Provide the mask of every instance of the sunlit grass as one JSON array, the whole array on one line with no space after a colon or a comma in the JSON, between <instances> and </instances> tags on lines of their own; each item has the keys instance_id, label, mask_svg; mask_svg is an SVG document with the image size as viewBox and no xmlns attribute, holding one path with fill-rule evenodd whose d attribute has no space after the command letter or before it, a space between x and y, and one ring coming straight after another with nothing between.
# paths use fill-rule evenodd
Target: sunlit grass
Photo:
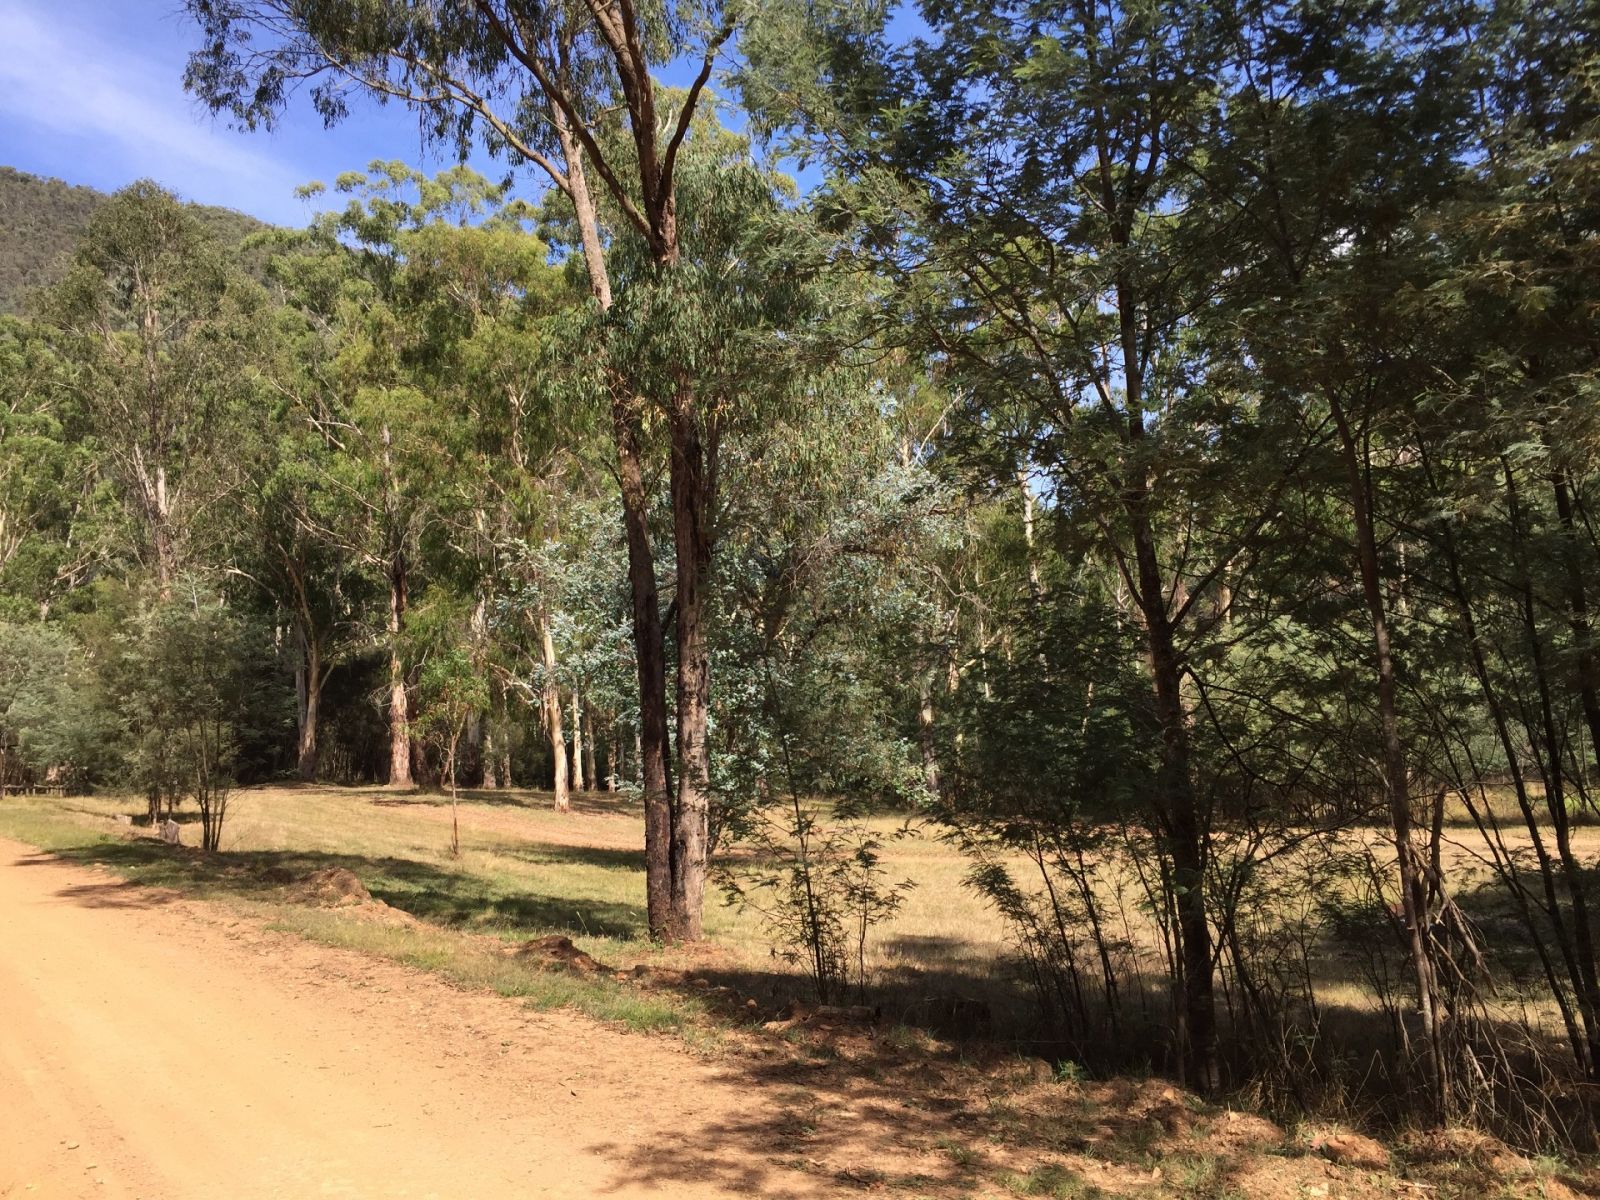
<instances>
[{"instance_id":1,"label":"sunlit grass","mask_svg":"<svg viewBox=\"0 0 1600 1200\"><path fill-rule=\"evenodd\" d=\"M710 945L689 950L660 947L647 939L643 870L642 817L638 802L597 793L576 797L572 814L555 813L548 794L524 791L467 793L461 799L462 849L458 858L449 852L449 804L443 797L378 789L271 787L242 791L232 798L220 856L175 853L117 819L143 813L142 799L122 796L8 798L0 808L0 834L108 868L134 881L264 907L275 922L327 943L349 945L442 971L458 981L527 997L540 1006L565 1004L641 1027L683 1024L680 1011L638 1007L637 989L599 988L546 971L535 981L524 966L466 947L477 933L508 942L561 933L604 963L625 971L641 963L667 968L694 967L770 999L803 994L806 986L791 967L773 956L757 916L725 905L716 889L707 896L706 927ZM873 935L868 968L879 977L938 970L946 987L990 989L1004 944L1000 920L961 881L968 866L954 848L932 836L888 839L901 822L879 817L871 823L886 836L885 863L892 876L916 882L902 909ZM391 928L281 902L262 878L267 866L304 874L326 865L353 870L375 897L426 922L420 929ZM185 823L185 842L195 841L196 830Z\"/></svg>"},{"instance_id":2,"label":"sunlit grass","mask_svg":"<svg viewBox=\"0 0 1600 1200\"><path fill-rule=\"evenodd\" d=\"M725 906L716 890L708 896L705 921L710 946L686 950L660 948L646 938L641 813L636 801L600 793L579 794L569 815L555 812L548 794L526 791L464 793L461 802L462 848L459 858L449 852L450 807L445 797L372 788L285 787L244 790L233 798L220 857L174 854L115 818L143 812L139 797L9 797L0 803L0 834L109 867L136 881L258 903L278 903L260 881L263 868L278 865L298 874L334 864L357 874L375 897L426 922L422 931L391 930L279 903L280 920L319 940L352 943L395 957L442 953L448 968L503 992L517 971L465 954L474 934L510 942L561 933L601 961L624 971L640 963L701 970L765 1001L805 993L796 969L775 956L756 915ZM1029 999L1009 967L1006 931L1000 917L963 881L970 865L957 848L927 829L911 837L893 837L903 821L881 816L868 822L883 839L883 860L890 877L915 882L900 911L872 933L867 963L892 1020L908 1018L894 1003L928 993L971 995L1025 1018ZM1319 1001L1329 1010L1371 1010L1373 997L1349 964L1330 960L1319 969ZM1456 888L1488 878L1472 829L1456 825L1447 830L1446 856ZM1124 928L1155 962L1155 932L1130 889L1116 909L1130 919ZM1600 848L1600 829L1574 831L1584 854ZM1373 827L1346 835L1384 850L1384 832ZM1516 997L1520 1014L1544 1021L1540 1000ZM636 1022L652 1027L678 1018L645 1013ZM541 995L557 995L572 985L540 982ZM459 937L445 949L427 938ZM615 996L594 1004L621 1005Z\"/></svg>"}]
</instances>

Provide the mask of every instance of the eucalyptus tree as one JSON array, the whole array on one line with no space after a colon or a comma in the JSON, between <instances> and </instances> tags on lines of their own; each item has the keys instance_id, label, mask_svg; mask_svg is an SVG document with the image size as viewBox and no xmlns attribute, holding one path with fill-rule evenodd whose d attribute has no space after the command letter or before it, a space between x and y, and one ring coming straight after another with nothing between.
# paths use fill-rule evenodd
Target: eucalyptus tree
<instances>
[{"instance_id":1,"label":"eucalyptus tree","mask_svg":"<svg viewBox=\"0 0 1600 1200\"><path fill-rule=\"evenodd\" d=\"M240 552L241 569L265 589L292 629L297 705L296 771L303 780L314 780L318 773L323 694L331 673L370 646L369 614L381 585L366 571L361 546L349 536L358 520L346 489L342 459L348 448L339 426L341 407L331 393L334 381L318 373L328 365L319 333L301 311L287 305L279 311L273 353L261 366L272 387L261 454L246 467L251 482L245 498L251 526Z\"/></svg>"},{"instance_id":2,"label":"eucalyptus tree","mask_svg":"<svg viewBox=\"0 0 1600 1200\"><path fill-rule=\"evenodd\" d=\"M931 583L926 566L950 537L950 494L924 462L900 456L901 414L895 397L866 369L845 367L813 402L733 441L724 454L727 499L720 509L722 548L718 579L719 622L713 647L721 682L713 711L717 746L713 832L719 845L737 840L768 807L787 810L793 794L833 796L844 813L874 807L914 808L927 798L915 717L917 692L905 673L927 619Z\"/></svg>"},{"instance_id":3,"label":"eucalyptus tree","mask_svg":"<svg viewBox=\"0 0 1600 1200\"><path fill-rule=\"evenodd\" d=\"M622 229L642 240L654 270L669 276L685 254L676 187L679 161L717 55L736 33L735 11L711 0L641 8L625 0L558 6L499 0L422 7L396 0L357 5L341 0L190 0L186 7L200 26L203 47L191 56L185 83L216 111L227 111L247 127L270 123L294 91L308 81L313 105L330 123L346 116L352 96L403 102L417 113L424 135L465 152L474 142L541 170L574 206L591 293L601 310L610 310L614 294L590 171L619 214ZM656 937L699 938L708 750L700 731L710 692L709 661L700 629L711 562L708 528L716 475L692 363L679 360L641 396L637 378L608 385L629 559L640 695L650 929ZM679 727L677 790L670 788L664 643L641 444L648 406L660 414L669 431L676 577L678 700L691 718ZM652 66L687 56L699 64L692 86L679 97L664 93L652 76ZM616 121L624 135L607 144L605 132Z\"/></svg>"},{"instance_id":4,"label":"eucalyptus tree","mask_svg":"<svg viewBox=\"0 0 1600 1200\"><path fill-rule=\"evenodd\" d=\"M465 421L455 468L449 473L431 559L458 589L476 596L471 632L474 663L490 683L490 710L475 715L467 731L471 750L496 777L510 773L507 756L493 742L509 737L503 675L517 663L516 648L504 643L517 633L530 633L546 668L548 688L541 690L539 707L554 759L565 755L551 624L556 605L537 604L531 631L496 626L495 615L510 593L506 578L520 563L515 547L557 532L567 510L589 502L595 472L588 469L598 432L580 380L586 374L572 341L580 296L562 270L549 264L547 247L524 227L537 213L462 168L433 181L457 189L471 180L479 206L472 223L432 221L404 236L408 305L428 337L430 390ZM556 807L567 809L565 784L557 770ZM560 581L544 580L547 601ZM424 203L431 185L422 182Z\"/></svg>"},{"instance_id":5,"label":"eucalyptus tree","mask_svg":"<svg viewBox=\"0 0 1600 1200\"><path fill-rule=\"evenodd\" d=\"M108 555L110 538L103 519L107 506L96 460L95 441L84 421L85 403L72 385L73 365L53 347L48 332L35 323L8 316L0 319L0 610L14 617L47 615L56 601L87 579Z\"/></svg>"},{"instance_id":6,"label":"eucalyptus tree","mask_svg":"<svg viewBox=\"0 0 1600 1200\"><path fill-rule=\"evenodd\" d=\"M794 414L810 409L824 411L839 388L852 386L848 374L835 369L834 318L853 298L825 268L827 237L806 212L784 205L785 180L751 162L744 141L708 123L686 149L677 173L686 251L672 271L662 272L648 240L622 231L608 253L619 294L604 326L607 361L636 394L661 397L669 411L682 400L686 364L693 364L694 432L686 446L683 415L666 419L674 538L677 774L673 821L674 901L690 917L686 936L699 937L709 835L713 653L719 620L713 559L725 531L727 510L744 501L734 452L780 428L801 426ZM811 461L819 484L827 466L820 455Z\"/></svg>"},{"instance_id":7,"label":"eucalyptus tree","mask_svg":"<svg viewBox=\"0 0 1600 1200\"><path fill-rule=\"evenodd\" d=\"M368 173L342 175L336 187L353 197L344 210L325 214L273 260L272 270L305 322L297 353L280 380L305 457L286 468L293 473L313 472L313 488L299 487L299 529L333 555L347 557L381 576L387 600L381 641L387 647L391 785L410 786L416 757L409 725L413 666L405 660L405 624L426 564L423 544L448 506L471 441L470 412L450 401L447 364L463 331L434 310L449 297L434 276L441 228L498 204L498 191L464 168L431 180L399 163L379 163Z\"/></svg>"},{"instance_id":8,"label":"eucalyptus tree","mask_svg":"<svg viewBox=\"0 0 1600 1200\"><path fill-rule=\"evenodd\" d=\"M91 219L68 274L45 301L44 315L75 368L74 389L84 405L87 427L139 533L133 551L166 593L203 530L203 517L219 515L218 499L232 489L234 457L217 452L254 383L247 356L261 293L245 276L231 268L220 245L175 197L148 181L121 190Z\"/></svg>"}]
</instances>

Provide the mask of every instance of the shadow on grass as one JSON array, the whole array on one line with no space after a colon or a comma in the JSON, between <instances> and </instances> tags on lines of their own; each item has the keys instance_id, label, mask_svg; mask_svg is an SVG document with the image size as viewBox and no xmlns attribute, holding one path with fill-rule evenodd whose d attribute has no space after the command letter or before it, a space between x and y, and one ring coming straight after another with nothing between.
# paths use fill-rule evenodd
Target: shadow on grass
<instances>
[{"instance_id":1,"label":"shadow on grass","mask_svg":"<svg viewBox=\"0 0 1600 1200\"><path fill-rule=\"evenodd\" d=\"M534 866L549 865L578 865L633 872L643 875L645 868L644 850L638 850L538 842L498 843L494 848L496 853Z\"/></svg>"},{"instance_id":2,"label":"shadow on grass","mask_svg":"<svg viewBox=\"0 0 1600 1200\"><path fill-rule=\"evenodd\" d=\"M1093 1200L1133 1194L1156 1200L1212 1200L1259 1193L1250 1184L1263 1160L1277 1173L1271 1195L1317 1195L1325 1164L1297 1153L1279 1131L1261 1121L1262 1137L1249 1143L1234 1135L1233 1115L1202 1104L1161 1080L1121 1080L1081 1084L1042 1083L1005 1054L901 1048L888 1039L870 1043L858 1038L837 1054L820 1044L795 1054L734 1061L718 1079L753 1098L745 1109L678 1132L670 1156L653 1147L594 1146L621 1163L615 1187L718 1186L737 1194L785 1197L816 1194L821 1182L829 1195L870 1191L897 1194L1067 1196ZM795 1180L795 1169L812 1177L805 1185Z\"/></svg>"},{"instance_id":3,"label":"shadow on grass","mask_svg":"<svg viewBox=\"0 0 1600 1200\"><path fill-rule=\"evenodd\" d=\"M458 802L464 805L510 808L554 813L553 793L516 790L481 789L458 791ZM576 794L570 798L570 816L640 815L643 807L635 797L619 793L592 792ZM389 808L426 807L449 807L451 802L448 792L418 791L392 791L380 789L361 789L357 792L375 806Z\"/></svg>"},{"instance_id":4,"label":"shadow on grass","mask_svg":"<svg viewBox=\"0 0 1600 1200\"><path fill-rule=\"evenodd\" d=\"M532 936L553 931L634 939L646 936L647 922L641 905L549 895L500 887L494 881L407 859L304 851L236 851L207 856L191 849L169 847L150 838L69 847L24 861L32 865L57 860L109 868L126 877L127 882L70 889L63 895L97 905L139 906L166 903L170 896L138 892L139 887L175 888L201 895L229 895L265 900L281 899L281 884L267 875L284 873L297 878L325 868L342 867L358 876L375 898L419 918L445 926L513 936Z\"/></svg>"}]
</instances>

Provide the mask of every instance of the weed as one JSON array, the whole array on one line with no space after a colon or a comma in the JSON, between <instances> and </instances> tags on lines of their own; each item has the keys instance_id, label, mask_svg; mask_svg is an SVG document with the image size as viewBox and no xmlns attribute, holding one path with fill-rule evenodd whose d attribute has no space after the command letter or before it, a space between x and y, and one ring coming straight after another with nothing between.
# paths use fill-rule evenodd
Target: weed
<instances>
[{"instance_id":1,"label":"weed","mask_svg":"<svg viewBox=\"0 0 1600 1200\"><path fill-rule=\"evenodd\" d=\"M1000 1183L1015 1196L1050 1197L1056 1200L1097 1200L1105 1195L1101 1189L1084 1181L1066 1168L1054 1165L1043 1165L1024 1173L1009 1173L1001 1177Z\"/></svg>"},{"instance_id":2,"label":"weed","mask_svg":"<svg viewBox=\"0 0 1600 1200\"><path fill-rule=\"evenodd\" d=\"M982 1160L982 1156L976 1151L948 1137L941 1137L935 1140L935 1146L946 1154L954 1164L965 1170L969 1170L977 1166Z\"/></svg>"}]
</instances>

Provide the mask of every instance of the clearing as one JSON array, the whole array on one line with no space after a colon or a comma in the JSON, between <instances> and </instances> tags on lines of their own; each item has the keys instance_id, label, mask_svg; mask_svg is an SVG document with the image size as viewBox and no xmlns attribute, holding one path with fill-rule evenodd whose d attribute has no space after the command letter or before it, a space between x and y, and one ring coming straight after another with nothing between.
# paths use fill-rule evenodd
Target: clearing
<instances>
[{"instance_id":1,"label":"clearing","mask_svg":"<svg viewBox=\"0 0 1600 1200\"><path fill-rule=\"evenodd\" d=\"M0 804L0 832L29 842L0 842L0 1197L249 1197L752 1196L1139 1197L1155 1200L1600 1195L1592 1179L1558 1163L1528 1161L1477 1135L1405 1139L1392 1149L1320 1126L1285 1131L1258 1117L1205 1104L1159 1080L1084 1081L978 1042L945 1042L895 1023L761 1027L800 986L788 970L768 964L748 919L708 905L716 943L690 954L655 951L639 938L638 815L614 801L588 797L569 819L546 811L538 794L484 794L463 805L464 856L448 858L448 805L386 792L265 789L240 795L220 857L166 847L120 820L139 806L123 798L19 798ZM919 880L904 927L887 931L878 970L965 988L994 977L999 927L956 883L964 866L951 849L924 838L894 847L895 868ZM530 936L564 932L602 961L647 972L647 979L572 971L512 952ZM354 872L377 900L321 906L290 881L335 867Z\"/></svg>"}]
</instances>

